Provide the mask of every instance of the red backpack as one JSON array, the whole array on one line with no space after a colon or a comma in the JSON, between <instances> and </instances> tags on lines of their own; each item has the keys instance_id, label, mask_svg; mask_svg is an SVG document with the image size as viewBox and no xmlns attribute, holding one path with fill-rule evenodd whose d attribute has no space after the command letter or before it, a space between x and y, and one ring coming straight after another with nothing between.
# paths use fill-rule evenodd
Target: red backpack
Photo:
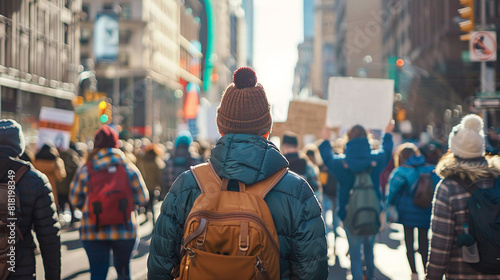
<instances>
[{"instance_id":1,"label":"red backpack","mask_svg":"<svg viewBox=\"0 0 500 280\"><path fill-rule=\"evenodd\" d=\"M90 162L86 164L89 174L89 189L88 193L89 207L89 214L90 220L98 227L103 226L125 224L130 220L131 213L133 209L132 190L129 182L129 178L124 165L113 165L99 170L95 170Z\"/></svg>"}]
</instances>

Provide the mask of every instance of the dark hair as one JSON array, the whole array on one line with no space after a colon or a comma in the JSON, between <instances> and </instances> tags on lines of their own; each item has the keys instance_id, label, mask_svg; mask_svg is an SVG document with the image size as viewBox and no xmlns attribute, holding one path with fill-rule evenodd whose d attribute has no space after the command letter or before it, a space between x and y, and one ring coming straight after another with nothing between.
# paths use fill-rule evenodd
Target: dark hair
<instances>
[{"instance_id":1,"label":"dark hair","mask_svg":"<svg viewBox=\"0 0 500 280\"><path fill-rule=\"evenodd\" d=\"M419 149L415 144L411 143L408 143L410 142L399 145L395 154L394 163L395 167L397 167L405 164L406 161L411 157L415 155L418 156L421 154Z\"/></svg>"},{"instance_id":2,"label":"dark hair","mask_svg":"<svg viewBox=\"0 0 500 280\"><path fill-rule=\"evenodd\" d=\"M367 134L365 128L360 125L355 125L347 132L348 140L348 141L352 140L355 138L367 138Z\"/></svg>"}]
</instances>

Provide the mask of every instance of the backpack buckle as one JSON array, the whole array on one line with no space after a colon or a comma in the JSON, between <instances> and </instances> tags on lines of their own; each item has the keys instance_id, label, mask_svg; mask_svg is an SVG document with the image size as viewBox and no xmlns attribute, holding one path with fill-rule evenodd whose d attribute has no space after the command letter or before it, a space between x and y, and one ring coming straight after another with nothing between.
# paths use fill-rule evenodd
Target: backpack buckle
<instances>
[{"instance_id":1,"label":"backpack buckle","mask_svg":"<svg viewBox=\"0 0 500 280\"><path fill-rule=\"evenodd\" d=\"M206 235L207 231L205 230L204 229L203 236L200 235L196 240L196 244L198 247L202 247L204 244L206 239Z\"/></svg>"},{"instance_id":2,"label":"backpack buckle","mask_svg":"<svg viewBox=\"0 0 500 280\"><path fill-rule=\"evenodd\" d=\"M249 245L249 235L247 235L246 240L246 241L243 245L241 238L241 234L239 237L239 249L241 252L245 252L248 251Z\"/></svg>"}]
</instances>

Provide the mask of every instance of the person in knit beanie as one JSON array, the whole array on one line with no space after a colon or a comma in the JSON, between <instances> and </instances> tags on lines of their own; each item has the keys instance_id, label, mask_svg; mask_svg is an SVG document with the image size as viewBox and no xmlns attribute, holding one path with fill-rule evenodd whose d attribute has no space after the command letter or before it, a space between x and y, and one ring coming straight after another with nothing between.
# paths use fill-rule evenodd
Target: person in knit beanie
<instances>
[{"instance_id":1,"label":"person in knit beanie","mask_svg":"<svg viewBox=\"0 0 500 280\"><path fill-rule=\"evenodd\" d=\"M263 86L257 82L257 76L251 68L243 67L234 72L233 81L225 90L218 108L216 119L218 130L222 136L212 150L208 163L197 165L177 177L164 200L161 212L152 235L148 265L148 279L171 279L179 276L177 272L186 271L180 260L185 256L179 256L183 242L184 225L193 205L202 191L195 178L192 169L220 179L216 182L209 182L219 185L227 180L227 191L238 191L241 183L251 189L253 184L276 175L282 176L264 197L270 213L273 219L279 242L279 253L275 252L275 265L269 265L267 272L272 276L268 279L327 279L328 274L326 234L319 204L310 186L304 178L288 170L289 163L274 144L268 140L272 125L270 106ZM227 275L228 271L223 268L230 265L222 262L220 267L215 267L211 278L230 279L235 275ZM206 244L212 244L208 248L231 248L229 239L209 240L207 235ZM197 267L212 267L199 257L196 261ZM233 207L230 201L221 198L220 202L229 207ZM245 271L255 271L256 265L244 267ZM219 258L216 252L208 251L204 253ZM231 249L230 253L218 253L232 255L236 254ZM219 196L221 192L209 193ZM251 238L257 233L249 233Z\"/></svg>"},{"instance_id":2,"label":"person in knit beanie","mask_svg":"<svg viewBox=\"0 0 500 280\"><path fill-rule=\"evenodd\" d=\"M436 188L433 201L431 221L432 238L430 243L429 258L427 264L427 274L425 279L442 279L442 275L446 275L446 279L500 279L500 274L484 274L473 269L469 264L464 261L462 254L462 249L459 245L459 236L465 233L464 225L469 224L469 214L468 203L472 187L483 189L492 188L495 184L495 180L500 173L500 157L485 155L485 143L482 118L473 113L464 117L459 124L454 127L449 135L449 150L439 161L434 172L442 178ZM484 230L488 230L488 225L484 225Z\"/></svg>"},{"instance_id":3,"label":"person in knit beanie","mask_svg":"<svg viewBox=\"0 0 500 280\"><path fill-rule=\"evenodd\" d=\"M257 82L257 78L254 71L250 68L241 68L233 74L233 82L226 88L217 111L217 115L216 119L218 128L221 135L234 133L241 134L252 134L262 136L270 132L272 125L272 120L269 103L263 86Z\"/></svg>"}]
</instances>

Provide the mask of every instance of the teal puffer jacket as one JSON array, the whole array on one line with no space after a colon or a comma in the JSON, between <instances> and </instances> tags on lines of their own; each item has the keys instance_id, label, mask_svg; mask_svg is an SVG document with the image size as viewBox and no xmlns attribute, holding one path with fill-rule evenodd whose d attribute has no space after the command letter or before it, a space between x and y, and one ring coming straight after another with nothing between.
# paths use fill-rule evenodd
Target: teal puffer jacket
<instances>
[{"instance_id":1,"label":"teal puffer jacket","mask_svg":"<svg viewBox=\"0 0 500 280\"><path fill-rule=\"evenodd\" d=\"M306 181L293 172L288 172L265 198L274 221L278 235L280 248L280 269L281 279L327 279L328 274L327 255L327 246L325 234L325 228L319 204L312 190ZM181 174L174 183L161 206L161 212L153 232L148 261L148 279L172 279L171 269L180 263L180 253L184 223L195 200L200 195L200 190L191 172L187 171ZM259 136L243 134L229 134L221 137L213 149L210 160L217 174L224 178L238 180L246 184L250 184L263 180L289 164L272 143Z\"/></svg>"}]
</instances>

